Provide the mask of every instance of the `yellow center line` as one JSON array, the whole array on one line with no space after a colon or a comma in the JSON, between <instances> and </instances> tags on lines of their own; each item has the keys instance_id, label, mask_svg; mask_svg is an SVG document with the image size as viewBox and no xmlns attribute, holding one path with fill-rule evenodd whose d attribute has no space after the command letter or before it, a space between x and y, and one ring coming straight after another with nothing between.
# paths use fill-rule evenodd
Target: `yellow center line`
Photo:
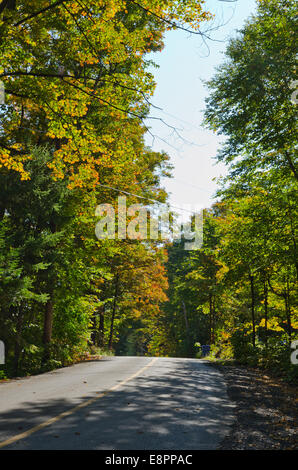
<instances>
[{"instance_id":1,"label":"yellow center line","mask_svg":"<svg viewBox=\"0 0 298 470\"><path fill-rule=\"evenodd\" d=\"M4 441L0 442L0 448L7 446L17 441L24 439L28 437L34 433L44 428L53 424L62 419L95 402L109 393L118 389L127 383L143 373L146 369L153 365L153 363L159 358L153 358L149 363L138 371L119 383L112 387L108 390L99 394L95 397L85 401L78 405L38 425L24 432L14 436Z\"/></svg>"}]
</instances>

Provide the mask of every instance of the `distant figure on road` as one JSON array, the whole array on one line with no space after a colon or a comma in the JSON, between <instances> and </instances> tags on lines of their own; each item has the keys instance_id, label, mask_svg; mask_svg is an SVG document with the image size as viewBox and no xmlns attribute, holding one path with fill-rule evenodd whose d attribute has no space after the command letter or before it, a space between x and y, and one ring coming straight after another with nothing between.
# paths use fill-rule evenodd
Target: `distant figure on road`
<instances>
[{"instance_id":1,"label":"distant figure on road","mask_svg":"<svg viewBox=\"0 0 298 470\"><path fill-rule=\"evenodd\" d=\"M202 350L202 357L205 357L209 355L210 351L210 345L203 345L201 346Z\"/></svg>"}]
</instances>

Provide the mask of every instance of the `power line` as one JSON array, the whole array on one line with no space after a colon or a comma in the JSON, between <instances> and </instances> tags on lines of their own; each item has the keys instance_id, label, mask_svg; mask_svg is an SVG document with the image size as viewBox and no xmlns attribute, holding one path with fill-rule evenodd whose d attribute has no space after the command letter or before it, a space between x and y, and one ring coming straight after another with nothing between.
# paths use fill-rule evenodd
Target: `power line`
<instances>
[{"instance_id":1,"label":"power line","mask_svg":"<svg viewBox=\"0 0 298 470\"><path fill-rule=\"evenodd\" d=\"M174 209L190 213L193 215L194 213L194 211L189 210L175 206L169 203L163 203L159 201L158 200L143 196L138 195L121 189L98 183L97 185L103 187L113 190L118 192L136 197L142 199L156 203L161 205L165 205Z\"/></svg>"},{"instance_id":2,"label":"power line","mask_svg":"<svg viewBox=\"0 0 298 470\"><path fill-rule=\"evenodd\" d=\"M197 189L201 191L205 192L209 194L213 193L212 192L211 190L208 190L204 188L200 187L197 186L192 184L193 183L188 183L184 181L178 179L174 177L174 178L168 180L168 181L172 181L177 182L186 186L193 187L191 188Z\"/></svg>"}]
</instances>

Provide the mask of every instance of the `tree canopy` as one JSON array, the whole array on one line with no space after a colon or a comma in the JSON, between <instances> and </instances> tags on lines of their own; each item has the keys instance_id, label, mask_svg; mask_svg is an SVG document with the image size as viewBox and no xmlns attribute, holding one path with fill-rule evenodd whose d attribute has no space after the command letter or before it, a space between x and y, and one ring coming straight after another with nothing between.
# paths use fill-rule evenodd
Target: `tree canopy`
<instances>
[{"instance_id":1,"label":"tree canopy","mask_svg":"<svg viewBox=\"0 0 298 470\"><path fill-rule=\"evenodd\" d=\"M145 145L146 123L156 119L151 101L155 86L147 53L162 50L165 31L178 29L204 36L201 25L212 18L201 0L53 0L1 0L0 5L0 80L5 90L5 103L0 104L0 339L5 342L7 360L0 377L34 373L69 364L87 355L105 353L201 357L203 345L210 345L213 357L233 358L246 364L270 367L297 381L297 367L290 363L291 342L298 337L297 286L297 107L292 93L296 82L297 3L293 0L259 0L256 13L228 45L225 60L207 86L209 94L206 104L205 125L226 138L216 158L229 166L228 176L220 181L214 204L204 211L203 245L199 250L186 251L182 240L132 239L121 237L97 239L95 229L98 219L96 208L99 204L111 204L115 209L115 228L119 224L117 198L125 195L128 206L138 202L164 204L168 197L160 178L171 175L172 167L169 154L153 151Z\"/></svg>"}]
</instances>

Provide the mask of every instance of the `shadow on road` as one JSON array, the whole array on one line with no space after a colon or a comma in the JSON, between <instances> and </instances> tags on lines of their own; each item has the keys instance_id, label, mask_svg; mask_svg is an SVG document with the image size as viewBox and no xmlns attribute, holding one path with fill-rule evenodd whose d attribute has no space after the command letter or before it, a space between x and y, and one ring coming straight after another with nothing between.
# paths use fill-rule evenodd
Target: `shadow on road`
<instances>
[{"instance_id":1,"label":"shadow on road","mask_svg":"<svg viewBox=\"0 0 298 470\"><path fill-rule=\"evenodd\" d=\"M223 438L233 420L233 406L225 394L225 388L221 374L215 369L195 360L183 360L175 364L164 358L146 370L144 374L127 383L124 387L101 398L92 404L12 445L8 446L7 449L150 449L204 449L215 448ZM1 440L22 432L80 403L63 399L53 399L47 402L26 402L22 408L2 414L0 429ZM95 396L99 392L95 391L84 398L81 402Z\"/></svg>"}]
</instances>

